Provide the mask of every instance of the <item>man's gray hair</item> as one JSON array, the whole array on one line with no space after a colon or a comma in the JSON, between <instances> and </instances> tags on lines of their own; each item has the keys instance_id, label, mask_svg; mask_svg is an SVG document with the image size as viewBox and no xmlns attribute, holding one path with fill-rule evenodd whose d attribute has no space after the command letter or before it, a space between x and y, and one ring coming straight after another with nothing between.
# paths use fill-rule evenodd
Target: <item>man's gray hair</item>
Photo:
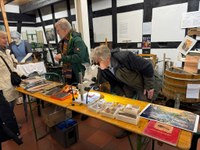
<instances>
[{"instance_id":1,"label":"man's gray hair","mask_svg":"<svg viewBox=\"0 0 200 150\"><path fill-rule=\"evenodd\" d=\"M91 58L94 63L98 63L99 59L103 60L103 61L110 57L111 55L110 49L105 45L100 45L102 46L99 46L93 49L91 53Z\"/></svg>"},{"instance_id":2,"label":"man's gray hair","mask_svg":"<svg viewBox=\"0 0 200 150\"><path fill-rule=\"evenodd\" d=\"M58 25L61 29L65 30L66 29L71 30L72 28L72 27L68 20L64 18L63 18L59 20L55 23L56 28Z\"/></svg>"}]
</instances>

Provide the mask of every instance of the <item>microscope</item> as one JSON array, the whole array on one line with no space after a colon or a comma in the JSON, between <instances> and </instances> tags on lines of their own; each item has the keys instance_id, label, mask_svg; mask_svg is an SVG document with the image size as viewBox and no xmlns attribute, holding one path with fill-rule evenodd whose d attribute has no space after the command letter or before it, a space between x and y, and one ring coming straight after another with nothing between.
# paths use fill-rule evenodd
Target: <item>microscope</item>
<instances>
[{"instance_id":1,"label":"microscope","mask_svg":"<svg viewBox=\"0 0 200 150\"><path fill-rule=\"evenodd\" d=\"M91 80L87 80L83 81L82 74L80 71L79 76L79 82L78 86L80 97L79 95L79 100L76 100L82 102L80 103L88 104L88 96L91 89L96 90L98 90L98 85L96 83L96 79L94 76Z\"/></svg>"}]
</instances>

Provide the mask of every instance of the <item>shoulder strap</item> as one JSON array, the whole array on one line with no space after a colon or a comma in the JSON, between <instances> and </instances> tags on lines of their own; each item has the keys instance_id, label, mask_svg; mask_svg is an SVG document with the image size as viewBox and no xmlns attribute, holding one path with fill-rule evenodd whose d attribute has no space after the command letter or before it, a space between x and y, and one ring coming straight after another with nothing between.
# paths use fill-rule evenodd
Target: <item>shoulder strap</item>
<instances>
[{"instance_id":1,"label":"shoulder strap","mask_svg":"<svg viewBox=\"0 0 200 150\"><path fill-rule=\"evenodd\" d=\"M12 72L10 68L7 63L2 56L0 56L2 60L3 60L7 67L10 72Z\"/></svg>"},{"instance_id":2,"label":"shoulder strap","mask_svg":"<svg viewBox=\"0 0 200 150\"><path fill-rule=\"evenodd\" d=\"M28 54L28 50L27 43L29 42L23 41L24 42L25 50L26 54Z\"/></svg>"}]
</instances>

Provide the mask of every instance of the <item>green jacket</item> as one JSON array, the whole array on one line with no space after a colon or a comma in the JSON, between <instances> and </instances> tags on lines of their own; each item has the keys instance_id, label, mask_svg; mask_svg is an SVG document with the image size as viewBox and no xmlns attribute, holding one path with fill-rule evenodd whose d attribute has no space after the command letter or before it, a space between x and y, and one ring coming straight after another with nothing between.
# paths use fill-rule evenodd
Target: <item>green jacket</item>
<instances>
[{"instance_id":1,"label":"green jacket","mask_svg":"<svg viewBox=\"0 0 200 150\"><path fill-rule=\"evenodd\" d=\"M88 49L81 37L81 34L76 32L71 32L70 35L70 40L68 41L67 52L65 55L63 55L61 59L63 63L71 63L72 67L72 78L77 81L74 82L79 82L79 72L82 72L82 75L84 75L85 68L83 64L86 63L90 63L88 51ZM63 39L61 42L65 43L62 41L67 39Z\"/></svg>"}]
</instances>

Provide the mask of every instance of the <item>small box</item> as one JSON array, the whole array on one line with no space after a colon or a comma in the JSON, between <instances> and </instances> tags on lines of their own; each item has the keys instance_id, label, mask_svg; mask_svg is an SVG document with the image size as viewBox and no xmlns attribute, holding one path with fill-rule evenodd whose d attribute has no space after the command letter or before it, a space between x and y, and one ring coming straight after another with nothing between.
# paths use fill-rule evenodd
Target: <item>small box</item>
<instances>
[{"instance_id":1,"label":"small box","mask_svg":"<svg viewBox=\"0 0 200 150\"><path fill-rule=\"evenodd\" d=\"M53 138L60 144L64 147L66 148L77 142L79 138L78 125L79 124L75 121L76 122L72 125L70 125L64 126L66 125L65 122L59 123L59 124L55 126L50 128L50 133ZM68 119L71 120L73 119Z\"/></svg>"},{"instance_id":2,"label":"small box","mask_svg":"<svg viewBox=\"0 0 200 150\"><path fill-rule=\"evenodd\" d=\"M102 115L110 118L115 118L116 115L119 110L123 109L123 105L122 104L118 104L118 105L109 106L105 107L105 109L100 112Z\"/></svg>"},{"instance_id":3,"label":"small box","mask_svg":"<svg viewBox=\"0 0 200 150\"><path fill-rule=\"evenodd\" d=\"M136 115L124 112L125 111L118 111L118 113L116 115L116 119L119 120L129 123L136 125L138 124L139 119L138 115Z\"/></svg>"},{"instance_id":4,"label":"small box","mask_svg":"<svg viewBox=\"0 0 200 150\"><path fill-rule=\"evenodd\" d=\"M96 102L90 105L88 105L88 109L97 113L104 109L105 107L105 100L103 99L101 99Z\"/></svg>"},{"instance_id":5,"label":"small box","mask_svg":"<svg viewBox=\"0 0 200 150\"><path fill-rule=\"evenodd\" d=\"M124 112L125 112L136 115L139 113L140 107L135 105L127 104L125 108L124 107Z\"/></svg>"}]
</instances>

